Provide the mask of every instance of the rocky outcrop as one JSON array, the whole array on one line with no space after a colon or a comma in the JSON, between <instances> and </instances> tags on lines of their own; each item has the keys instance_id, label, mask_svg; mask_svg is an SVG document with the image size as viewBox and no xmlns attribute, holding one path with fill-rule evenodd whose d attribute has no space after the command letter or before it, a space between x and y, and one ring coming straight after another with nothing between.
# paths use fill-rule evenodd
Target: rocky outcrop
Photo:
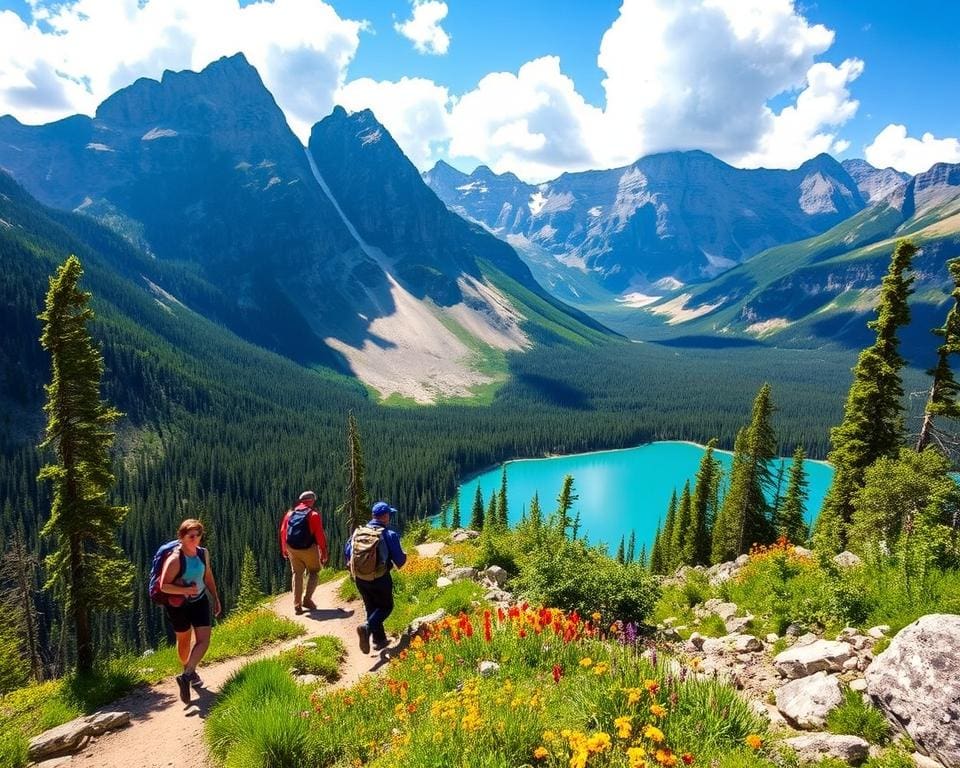
<instances>
[{"instance_id":1,"label":"rocky outcrop","mask_svg":"<svg viewBox=\"0 0 960 768\"><path fill-rule=\"evenodd\" d=\"M935 758L948 768L960 768L960 616L949 614L933 614L925 616L902 630L893 638L888 648L871 664L866 673L867 691L874 703L883 710L894 725L909 735L921 752Z\"/></svg>"},{"instance_id":2,"label":"rocky outcrop","mask_svg":"<svg viewBox=\"0 0 960 768\"><path fill-rule=\"evenodd\" d=\"M32 761L41 761L49 758L74 752L86 744L89 739L128 724L131 717L130 712L103 712L78 718L51 729L33 738L29 745L29 756Z\"/></svg>"},{"instance_id":3,"label":"rocky outcrop","mask_svg":"<svg viewBox=\"0 0 960 768\"><path fill-rule=\"evenodd\" d=\"M845 642L822 640L817 640L808 644L801 645L798 643L777 655L774 659L774 666L782 676L793 679L809 676L819 671L838 672L843 669L843 664L854 655L852 647Z\"/></svg>"},{"instance_id":4,"label":"rocky outcrop","mask_svg":"<svg viewBox=\"0 0 960 768\"><path fill-rule=\"evenodd\" d=\"M859 765L867 759L869 752L869 743L857 736L817 733L786 739L785 744L795 751L801 762L819 763L824 757L831 757L845 762L852 765Z\"/></svg>"}]
</instances>

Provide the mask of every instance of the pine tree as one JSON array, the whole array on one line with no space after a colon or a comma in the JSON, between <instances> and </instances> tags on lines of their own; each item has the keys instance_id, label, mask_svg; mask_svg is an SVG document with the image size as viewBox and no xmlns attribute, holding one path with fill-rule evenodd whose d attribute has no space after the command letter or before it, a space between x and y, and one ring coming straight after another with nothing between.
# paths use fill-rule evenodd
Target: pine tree
<instances>
[{"instance_id":1,"label":"pine tree","mask_svg":"<svg viewBox=\"0 0 960 768\"><path fill-rule=\"evenodd\" d=\"M500 528L504 530L509 529L509 520L507 494L507 472L505 463L502 469L501 483L497 501L497 509L499 517Z\"/></svg>"},{"instance_id":2,"label":"pine tree","mask_svg":"<svg viewBox=\"0 0 960 768\"><path fill-rule=\"evenodd\" d=\"M39 681L42 676L42 672L37 614L34 601L32 582L38 563L37 557L28 551L24 543L23 531L18 527L12 535L10 547L0 563L0 582L11 585L0 594L0 614L7 619L6 625L17 639L17 645L22 647L33 679Z\"/></svg>"},{"instance_id":3,"label":"pine tree","mask_svg":"<svg viewBox=\"0 0 960 768\"><path fill-rule=\"evenodd\" d=\"M345 518L345 523L347 527L347 537L351 535L354 530L365 522L370 508L370 503L365 482L365 465L358 424L351 410L348 414L347 427L347 460L346 467L347 477L346 498L340 509Z\"/></svg>"},{"instance_id":4,"label":"pine tree","mask_svg":"<svg viewBox=\"0 0 960 768\"><path fill-rule=\"evenodd\" d=\"M646 568L648 563L647 562L647 552L645 542L643 545L642 543L639 557L638 562L640 566Z\"/></svg>"},{"instance_id":5,"label":"pine tree","mask_svg":"<svg viewBox=\"0 0 960 768\"><path fill-rule=\"evenodd\" d=\"M631 530L629 541L626 554L626 563L634 563L636 553L635 544L636 546L635 532Z\"/></svg>"},{"instance_id":6,"label":"pine tree","mask_svg":"<svg viewBox=\"0 0 960 768\"><path fill-rule=\"evenodd\" d=\"M461 513L459 497L459 492L455 492L452 504L452 519L451 524L453 529L461 528Z\"/></svg>"},{"instance_id":7,"label":"pine tree","mask_svg":"<svg viewBox=\"0 0 960 768\"><path fill-rule=\"evenodd\" d=\"M477 531L481 531L484 526L484 510L482 493L478 482L471 512L470 529Z\"/></svg>"},{"instance_id":8,"label":"pine tree","mask_svg":"<svg viewBox=\"0 0 960 768\"><path fill-rule=\"evenodd\" d=\"M906 274L911 267L916 248L909 241L901 240L896 245L887 274L883 279L876 318L867 324L876 334L875 343L861 353L853 370L854 376L847 398L842 423L830 431L832 449L827 457L836 470L816 525L815 533L816 549L827 552L844 550L848 544L848 528L852 514L854 496L863 485L865 470L879 458L896 456L903 437L904 420L903 389L900 372L906 362L899 353L898 328L907 324L910 316L908 298L912 291L913 277Z\"/></svg>"},{"instance_id":9,"label":"pine tree","mask_svg":"<svg viewBox=\"0 0 960 768\"><path fill-rule=\"evenodd\" d=\"M624 536L622 536L617 550L616 557L618 563L622 564L626 564L626 551L625 540Z\"/></svg>"},{"instance_id":10,"label":"pine tree","mask_svg":"<svg viewBox=\"0 0 960 768\"><path fill-rule=\"evenodd\" d=\"M690 485L688 480L683 487L677 509L676 517L672 533L670 548L673 568L688 564L684 556L688 544L692 539L691 523L692 517Z\"/></svg>"},{"instance_id":11,"label":"pine tree","mask_svg":"<svg viewBox=\"0 0 960 768\"><path fill-rule=\"evenodd\" d=\"M774 408L769 384L763 384L754 401L750 425L739 432L735 446L730 488L721 508L714 530L712 546L712 559L716 562L732 559L745 552L755 543L766 543L772 539L773 530L769 515L769 506L766 496L773 483L770 466L777 453L776 439L772 427L771 419Z\"/></svg>"},{"instance_id":12,"label":"pine tree","mask_svg":"<svg viewBox=\"0 0 960 768\"><path fill-rule=\"evenodd\" d=\"M51 278L43 312L38 316L44 325L40 343L51 355L52 379L46 390L47 425L42 448L54 448L56 461L41 468L37 479L52 482L53 502L43 535L54 539L54 549L47 559L49 578L46 585L61 600L72 623L76 647L78 672L91 672L95 657L90 613L130 608L133 570L117 542L117 533L128 508L109 503L108 495L114 483L110 453L114 437L112 426L121 414L99 398L104 359L91 338L87 325L95 316L87 304L91 295L78 289L83 267L75 256L70 256Z\"/></svg>"},{"instance_id":13,"label":"pine tree","mask_svg":"<svg viewBox=\"0 0 960 768\"><path fill-rule=\"evenodd\" d=\"M797 544L804 544L808 536L808 530L805 522L804 515L808 494L808 482L804 464L806 456L805 450L802 444L798 444L794 452L790 469L786 493L782 504L776 513L775 524L777 535L786 537L788 541Z\"/></svg>"},{"instance_id":14,"label":"pine tree","mask_svg":"<svg viewBox=\"0 0 960 768\"><path fill-rule=\"evenodd\" d=\"M542 516L542 512L537 492L535 492L530 505L529 518L529 522L532 530L537 533L541 530L543 521Z\"/></svg>"},{"instance_id":15,"label":"pine tree","mask_svg":"<svg viewBox=\"0 0 960 768\"><path fill-rule=\"evenodd\" d=\"M449 527L449 518L450 506L445 504L442 507L440 526L441 528L446 529Z\"/></svg>"},{"instance_id":16,"label":"pine tree","mask_svg":"<svg viewBox=\"0 0 960 768\"><path fill-rule=\"evenodd\" d=\"M934 424L934 417L941 416L955 420L960 418L960 406L957 401L960 388L953 375L949 360L950 356L960 353L960 259L952 259L946 263L955 287L951 293L954 302L948 312L944 325L933 332L942 338L943 342L938 348L938 358L936 366L926 372L933 378L926 406L923 421L916 445L916 452L922 452L934 440L939 440L940 435Z\"/></svg>"},{"instance_id":17,"label":"pine tree","mask_svg":"<svg viewBox=\"0 0 960 768\"><path fill-rule=\"evenodd\" d=\"M670 573L675 567L675 555L672 549L673 535L675 530L678 505L678 498L675 488L672 492L659 543L659 563L661 570L657 573Z\"/></svg>"},{"instance_id":18,"label":"pine tree","mask_svg":"<svg viewBox=\"0 0 960 768\"><path fill-rule=\"evenodd\" d=\"M247 546L244 551L240 574L237 607L238 613L245 613L255 608L262 602L264 598L253 552L251 547Z\"/></svg>"},{"instance_id":19,"label":"pine tree","mask_svg":"<svg viewBox=\"0 0 960 768\"><path fill-rule=\"evenodd\" d=\"M581 511L578 509L571 526L571 541L576 541L579 535L580 528L581 524Z\"/></svg>"},{"instance_id":20,"label":"pine tree","mask_svg":"<svg viewBox=\"0 0 960 768\"><path fill-rule=\"evenodd\" d=\"M701 460L696 474L692 501L690 526L691 534L683 554L684 561L692 565L705 565L709 563L711 546L710 529L714 512L713 506L720 478L720 466L714 455L715 439L711 439Z\"/></svg>"},{"instance_id":21,"label":"pine tree","mask_svg":"<svg viewBox=\"0 0 960 768\"><path fill-rule=\"evenodd\" d=\"M497 506L498 495L494 490L491 494L484 516L484 529L499 530L500 523Z\"/></svg>"},{"instance_id":22,"label":"pine tree","mask_svg":"<svg viewBox=\"0 0 960 768\"><path fill-rule=\"evenodd\" d=\"M565 535L571 523L570 518L570 511L574 502L579 498L574 492L574 478L569 474L564 477L562 487L557 499L557 508L556 515L560 532Z\"/></svg>"},{"instance_id":23,"label":"pine tree","mask_svg":"<svg viewBox=\"0 0 960 768\"><path fill-rule=\"evenodd\" d=\"M659 519L654 540L651 550L649 568L651 573L656 574L664 574L666 570L663 553L664 531Z\"/></svg>"}]
</instances>

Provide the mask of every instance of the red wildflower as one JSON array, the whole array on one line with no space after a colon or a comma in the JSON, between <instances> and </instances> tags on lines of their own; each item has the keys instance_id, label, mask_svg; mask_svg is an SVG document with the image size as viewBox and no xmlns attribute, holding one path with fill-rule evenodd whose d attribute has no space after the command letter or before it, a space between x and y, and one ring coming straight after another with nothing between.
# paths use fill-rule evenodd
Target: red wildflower
<instances>
[{"instance_id":1,"label":"red wildflower","mask_svg":"<svg viewBox=\"0 0 960 768\"><path fill-rule=\"evenodd\" d=\"M563 668L559 665L555 664L553 667L552 672L555 683L559 683L560 679L563 675Z\"/></svg>"}]
</instances>

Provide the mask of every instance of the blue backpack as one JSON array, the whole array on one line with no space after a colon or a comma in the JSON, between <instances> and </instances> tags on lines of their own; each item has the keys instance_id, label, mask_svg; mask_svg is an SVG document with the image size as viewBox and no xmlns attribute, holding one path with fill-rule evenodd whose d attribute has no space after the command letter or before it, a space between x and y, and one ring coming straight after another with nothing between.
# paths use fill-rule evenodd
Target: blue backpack
<instances>
[{"instance_id":1,"label":"blue backpack","mask_svg":"<svg viewBox=\"0 0 960 768\"><path fill-rule=\"evenodd\" d=\"M315 510L309 508L305 509L292 511L287 521L286 536L286 540L287 546L296 549L306 549L317 544L309 526L309 517Z\"/></svg>"},{"instance_id":2,"label":"blue backpack","mask_svg":"<svg viewBox=\"0 0 960 768\"><path fill-rule=\"evenodd\" d=\"M173 540L163 545L156 551L152 562L148 587L148 593L151 601L161 606L180 607L186 600L186 596L164 593L161 589L161 578L164 564L170 554L180 546L179 540ZM185 573L186 565L186 559L181 549L179 553L179 574ZM198 547L198 556L206 560L206 552L204 548ZM174 581L180 583L179 578Z\"/></svg>"}]
</instances>

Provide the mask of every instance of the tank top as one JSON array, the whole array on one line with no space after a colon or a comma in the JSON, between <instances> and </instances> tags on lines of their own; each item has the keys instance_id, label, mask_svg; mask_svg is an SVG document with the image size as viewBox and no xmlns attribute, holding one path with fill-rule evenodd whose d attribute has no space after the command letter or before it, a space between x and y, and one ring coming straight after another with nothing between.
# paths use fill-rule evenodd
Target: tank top
<instances>
[{"instance_id":1,"label":"tank top","mask_svg":"<svg viewBox=\"0 0 960 768\"><path fill-rule=\"evenodd\" d=\"M185 587L194 584L199 585L200 591L196 596L187 599L191 602L201 599L205 593L205 587L204 578L206 566L204 560L199 556L188 556L184 553L185 566L184 571L180 576L180 580Z\"/></svg>"}]
</instances>

